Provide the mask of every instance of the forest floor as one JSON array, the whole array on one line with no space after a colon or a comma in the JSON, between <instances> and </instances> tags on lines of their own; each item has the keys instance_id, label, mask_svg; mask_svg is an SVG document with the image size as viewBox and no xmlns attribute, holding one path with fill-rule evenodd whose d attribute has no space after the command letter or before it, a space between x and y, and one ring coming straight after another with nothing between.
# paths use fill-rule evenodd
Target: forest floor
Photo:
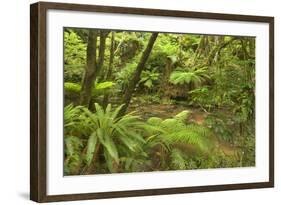
<instances>
[{"instance_id":1,"label":"forest floor","mask_svg":"<svg viewBox=\"0 0 281 205\"><path fill-rule=\"evenodd\" d=\"M151 103L145 104L137 102L131 104L128 110L128 112L135 112L135 114L140 116L144 119L147 119L151 117L158 117L164 119L171 118L173 117L184 110L189 110L191 113L187 120L187 121L196 123L197 124L202 125L204 122L209 113L206 112L198 108L187 106L175 104L165 104ZM221 150L224 154L231 156L235 156L238 151L238 149L228 142L219 140L215 135L211 140L216 144L216 148Z\"/></svg>"}]
</instances>

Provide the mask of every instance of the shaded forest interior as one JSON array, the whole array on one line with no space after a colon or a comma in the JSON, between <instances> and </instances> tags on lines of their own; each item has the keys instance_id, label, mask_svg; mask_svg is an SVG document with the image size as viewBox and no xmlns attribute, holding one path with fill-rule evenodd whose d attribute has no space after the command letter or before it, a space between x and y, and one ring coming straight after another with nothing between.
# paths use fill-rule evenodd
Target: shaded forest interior
<instances>
[{"instance_id":1,"label":"shaded forest interior","mask_svg":"<svg viewBox=\"0 0 281 205\"><path fill-rule=\"evenodd\" d=\"M118 31L91 29L64 28L64 149L65 153L64 166L64 175L71 175L177 170L241 167L255 166L255 38L248 37L205 35Z\"/></svg>"}]
</instances>

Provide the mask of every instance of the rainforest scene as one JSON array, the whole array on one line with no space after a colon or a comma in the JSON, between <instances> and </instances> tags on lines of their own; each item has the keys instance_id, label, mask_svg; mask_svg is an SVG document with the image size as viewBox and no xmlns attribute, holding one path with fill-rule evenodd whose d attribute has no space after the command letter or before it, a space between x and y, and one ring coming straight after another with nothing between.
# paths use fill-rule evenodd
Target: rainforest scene
<instances>
[{"instance_id":1,"label":"rainforest scene","mask_svg":"<svg viewBox=\"0 0 281 205\"><path fill-rule=\"evenodd\" d=\"M255 37L218 35L172 33L72 28L65 27L64 32L64 158L64 175L82 175L183 170L251 167L255 166Z\"/></svg>"}]
</instances>

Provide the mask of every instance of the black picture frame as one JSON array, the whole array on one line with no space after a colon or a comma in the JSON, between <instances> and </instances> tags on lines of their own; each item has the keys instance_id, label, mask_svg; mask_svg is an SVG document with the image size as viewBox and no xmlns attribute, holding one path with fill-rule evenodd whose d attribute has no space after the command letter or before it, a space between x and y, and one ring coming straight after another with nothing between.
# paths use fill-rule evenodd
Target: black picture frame
<instances>
[{"instance_id":1,"label":"black picture frame","mask_svg":"<svg viewBox=\"0 0 281 205\"><path fill-rule=\"evenodd\" d=\"M37 202L51 202L56 201L79 200L107 198L122 197L141 196L167 194L172 194L196 192L203 192L229 190L259 188L274 187L274 17L240 15L212 13L164 10L136 8L116 7L79 4L54 3L44 2L38 2L30 6L30 163L30 199ZM158 16L206 19L254 22L269 23L269 104L269 181L265 182L220 185L170 188L122 191L95 193L78 193L66 195L47 195L47 166L46 155L47 151L46 147L47 129L46 125L47 105L46 55L46 41L47 37L46 30L46 14L49 9L56 10L93 12L116 13L126 14L149 15Z\"/></svg>"}]
</instances>

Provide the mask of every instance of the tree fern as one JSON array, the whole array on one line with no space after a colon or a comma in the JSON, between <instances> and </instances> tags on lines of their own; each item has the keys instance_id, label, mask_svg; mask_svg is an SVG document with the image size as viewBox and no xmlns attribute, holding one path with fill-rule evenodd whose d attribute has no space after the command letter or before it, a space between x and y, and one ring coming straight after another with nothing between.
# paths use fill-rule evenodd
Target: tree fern
<instances>
[{"instance_id":1,"label":"tree fern","mask_svg":"<svg viewBox=\"0 0 281 205\"><path fill-rule=\"evenodd\" d=\"M200 85L208 79L210 78L210 77L207 72L207 69L205 68L201 68L197 69L193 69L188 71L177 70L171 73L169 81L173 84L177 85L192 84L196 87L200 86Z\"/></svg>"},{"instance_id":2,"label":"tree fern","mask_svg":"<svg viewBox=\"0 0 281 205\"><path fill-rule=\"evenodd\" d=\"M206 128L200 125L190 124L185 123L186 118L189 112L185 111L180 113L173 118L169 118L165 120L161 121L154 117L147 120L148 125L146 128L149 133L151 133L151 137L147 138L147 142L154 144L161 144L167 147L175 143L181 143L192 144L199 147L202 151L208 149L210 145L208 137L211 133L208 128Z\"/></svg>"},{"instance_id":3,"label":"tree fern","mask_svg":"<svg viewBox=\"0 0 281 205\"><path fill-rule=\"evenodd\" d=\"M195 148L203 153L207 153L213 146L209 138L212 133L209 129L201 125L192 124L188 124L187 121L190 112L187 110L185 110L175 116L175 117L162 120L159 118L153 117L148 119L145 129L147 133L148 137L146 139L147 146L153 149L153 147L162 150L159 158L160 164L161 162L160 168L169 166L171 170L172 169L187 169L187 152L184 150L180 150L176 148L179 144L185 145L187 144L195 146Z\"/></svg>"}]
</instances>

